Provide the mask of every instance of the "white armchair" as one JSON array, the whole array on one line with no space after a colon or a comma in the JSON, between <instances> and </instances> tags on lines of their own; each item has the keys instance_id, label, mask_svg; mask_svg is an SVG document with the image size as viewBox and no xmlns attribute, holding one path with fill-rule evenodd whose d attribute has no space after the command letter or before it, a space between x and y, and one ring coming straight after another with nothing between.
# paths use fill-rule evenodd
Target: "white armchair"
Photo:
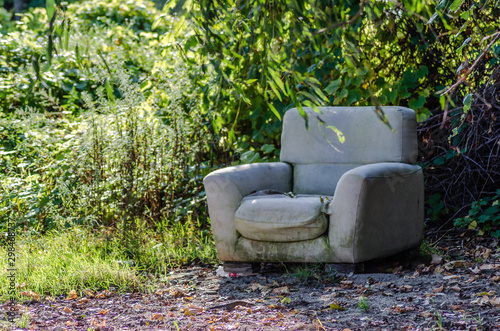
<instances>
[{"instance_id":1,"label":"white armchair","mask_svg":"<svg viewBox=\"0 0 500 331\"><path fill-rule=\"evenodd\" d=\"M215 243L221 260L226 262L303 262L356 263L389 256L416 247L422 239L424 218L423 202L423 176L421 168L414 164L417 155L416 118L413 110L401 107L382 107L393 130L379 120L372 107L320 107L321 115L307 108L309 130L297 109L290 109L284 116L280 162L242 165L217 170L205 177L204 182ZM333 126L344 135L345 141L341 143L335 130Z\"/></svg>"}]
</instances>

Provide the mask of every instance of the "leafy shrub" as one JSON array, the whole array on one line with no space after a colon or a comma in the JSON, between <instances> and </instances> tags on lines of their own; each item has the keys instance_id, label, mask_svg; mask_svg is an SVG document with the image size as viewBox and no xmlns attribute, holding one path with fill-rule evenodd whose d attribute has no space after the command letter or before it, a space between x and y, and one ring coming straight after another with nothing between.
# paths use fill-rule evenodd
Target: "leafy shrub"
<instances>
[{"instance_id":1,"label":"leafy shrub","mask_svg":"<svg viewBox=\"0 0 500 331\"><path fill-rule=\"evenodd\" d=\"M124 8L135 8L130 15L138 15L137 20L144 23L127 26L121 26L110 21L108 25L98 24L97 16L87 16L85 11L92 7L95 2L89 1L68 6L66 13L58 9L53 28L49 28L46 10L42 8L33 8L24 13L21 20L16 24L16 28L4 31L0 39L0 92L4 96L0 100L0 107L5 114L27 106L40 108L42 104L46 111L62 111L67 110L77 113L82 111L81 92L86 91L92 93L99 86L103 86L103 81L96 80L95 72L102 69L107 70L114 63L124 63L136 82L143 80L152 67L159 51L163 49L157 34L149 31L151 25L159 13L150 2L142 2L136 7L130 2L126 3L116 1L99 3L98 7L115 8L117 13L129 13ZM160 32L166 31L164 21L159 21L157 25ZM50 94L51 103L41 96ZM52 41L49 48L49 36Z\"/></svg>"},{"instance_id":2,"label":"leafy shrub","mask_svg":"<svg viewBox=\"0 0 500 331\"><path fill-rule=\"evenodd\" d=\"M5 172L1 214L5 217L19 219L18 225L38 231L75 224L88 224L112 226L133 226L136 218L146 219L154 228L165 219L175 220L190 213L196 214L204 197L201 187L202 170L201 157L210 135L203 127L197 104L199 95L188 77L188 69L180 66L173 72L157 71L153 78L156 82L155 87L133 83L127 72L119 72L114 89L109 84L96 90L97 101L84 92L82 96L89 111L76 122L62 114L60 118L52 119L48 116L35 112L29 113L15 121L8 120L2 121L2 168ZM119 91L120 99L114 96L114 91ZM101 79L108 74L103 71Z\"/></svg>"},{"instance_id":3,"label":"leafy shrub","mask_svg":"<svg viewBox=\"0 0 500 331\"><path fill-rule=\"evenodd\" d=\"M11 18L11 14L4 8L0 7L0 33L4 33L6 31L10 30L14 23L12 22Z\"/></svg>"},{"instance_id":4,"label":"leafy shrub","mask_svg":"<svg viewBox=\"0 0 500 331\"><path fill-rule=\"evenodd\" d=\"M77 18L89 24L103 25L110 28L119 25L137 32L144 31L151 31L153 23L159 13L152 1L144 0L128 0L124 1L116 0L100 0L98 1L86 1L68 6L68 11Z\"/></svg>"},{"instance_id":5,"label":"leafy shrub","mask_svg":"<svg viewBox=\"0 0 500 331\"><path fill-rule=\"evenodd\" d=\"M467 216L455 219L453 224L457 227L466 227L469 229L478 229L478 235L488 234L495 238L500 238L500 190L497 190L496 195L490 197L486 197L472 203Z\"/></svg>"},{"instance_id":6,"label":"leafy shrub","mask_svg":"<svg viewBox=\"0 0 500 331\"><path fill-rule=\"evenodd\" d=\"M192 77L204 78L194 68L181 62L176 50L167 44L176 39L178 30L159 38L155 33L136 30L117 25L84 27L88 23L72 12L80 7L70 5L67 12L58 14L53 29L53 53L51 58L47 38L47 17L45 9L30 9L18 24L20 30L7 33L1 44L7 52L1 54L5 70L0 74L2 93L6 98L0 100L3 110L0 119L0 166L2 186L0 193L0 215L2 219L16 219L19 226L37 233L78 224L97 224L132 228L138 219L145 220L154 228L166 221L176 221L188 215L202 227L206 227L206 218L198 218L198 212L204 208L200 203L204 198L200 179L208 171L206 159L211 134L202 124L200 94ZM144 1L147 10L139 8L152 24L157 11ZM155 24L160 28L174 19L166 15ZM112 6L120 7L120 3L112 1Z\"/></svg>"},{"instance_id":7,"label":"leafy shrub","mask_svg":"<svg viewBox=\"0 0 500 331\"><path fill-rule=\"evenodd\" d=\"M160 222L162 217L173 219L180 214L185 215L195 201L196 195L201 193L198 161L197 157L204 147L207 136L202 127L200 115L197 109L197 94L182 67L178 67L175 73L158 72L156 85L148 98L141 91L139 86L132 84L126 74L121 74L117 87L123 97L119 99L113 97L101 98L100 102L92 112L86 114L87 122L81 145L74 156L78 161L74 167L81 205L87 215L98 218L99 223L114 224L120 219L132 220L136 216L144 217L154 224Z\"/></svg>"},{"instance_id":8,"label":"leafy shrub","mask_svg":"<svg viewBox=\"0 0 500 331\"><path fill-rule=\"evenodd\" d=\"M454 50L455 55L444 57L453 60L446 64L452 68L456 77L451 84L441 89L440 106L433 115L420 124L419 135L421 142L421 158L426 176L426 188L428 196L442 195L443 209L455 214L446 218L465 216L466 206L473 205L472 210L486 212L477 204L484 201L484 196L494 196L500 180L500 157L497 143L500 138L500 124L497 119L500 115L500 101L495 96L500 87L500 23L497 18L500 14L500 6L486 2L479 7L474 3L455 1L453 2L441 2L435 7L435 11L429 21L430 25L437 25L450 33L441 42L445 47L445 55ZM467 225L474 220L461 218L454 223L458 226ZM485 215L477 225L481 229L483 221L490 222L492 215ZM484 233L490 231L483 228Z\"/></svg>"}]
</instances>

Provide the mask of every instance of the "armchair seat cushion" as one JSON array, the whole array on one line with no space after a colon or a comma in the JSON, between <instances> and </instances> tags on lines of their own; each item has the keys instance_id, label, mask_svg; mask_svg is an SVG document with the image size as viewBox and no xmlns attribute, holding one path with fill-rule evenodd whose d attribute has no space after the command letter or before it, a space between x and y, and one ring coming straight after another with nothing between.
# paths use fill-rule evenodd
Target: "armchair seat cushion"
<instances>
[{"instance_id":1,"label":"armchair seat cushion","mask_svg":"<svg viewBox=\"0 0 500 331\"><path fill-rule=\"evenodd\" d=\"M328 226L328 220L325 214L330 197L315 195L299 195L295 197L291 197L283 194L259 194L247 196L243 198L235 214L235 226L238 232L245 238L259 241L278 242L293 242L313 239L325 234Z\"/></svg>"}]
</instances>

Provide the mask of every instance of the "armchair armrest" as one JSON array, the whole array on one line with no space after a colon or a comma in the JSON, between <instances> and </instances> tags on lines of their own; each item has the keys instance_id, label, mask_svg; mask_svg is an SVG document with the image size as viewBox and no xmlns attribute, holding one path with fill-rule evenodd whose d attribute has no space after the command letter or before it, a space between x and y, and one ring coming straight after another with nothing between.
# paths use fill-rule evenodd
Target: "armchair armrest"
<instances>
[{"instance_id":1,"label":"armchair armrest","mask_svg":"<svg viewBox=\"0 0 500 331\"><path fill-rule=\"evenodd\" d=\"M220 259L224 261L235 261L233 254L235 245L238 235L234 223L234 216L240 202L243 197L255 191L269 189L286 192L291 191L292 183L292 165L280 162L274 162L272 163L259 163L236 166L220 169L211 173L205 177L203 181L206 192L209 211L214 239L216 244Z\"/></svg>"},{"instance_id":2,"label":"armchair armrest","mask_svg":"<svg viewBox=\"0 0 500 331\"><path fill-rule=\"evenodd\" d=\"M392 255L404 250L415 247L422 240L424 223L423 174L419 166L401 163L377 163L357 167L343 174L338 183L330 208L330 218L329 235L332 251L341 261L353 263L366 261L375 258Z\"/></svg>"}]
</instances>

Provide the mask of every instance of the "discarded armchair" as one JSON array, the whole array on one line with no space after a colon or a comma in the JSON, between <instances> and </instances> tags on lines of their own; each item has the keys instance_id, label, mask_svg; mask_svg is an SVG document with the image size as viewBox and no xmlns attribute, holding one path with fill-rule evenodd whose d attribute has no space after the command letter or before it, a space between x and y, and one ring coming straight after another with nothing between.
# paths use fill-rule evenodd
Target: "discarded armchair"
<instances>
[{"instance_id":1,"label":"discarded armchair","mask_svg":"<svg viewBox=\"0 0 500 331\"><path fill-rule=\"evenodd\" d=\"M381 107L388 120L390 127L381 121L373 107L319 107L321 114L305 107L308 125L297 109L287 111L283 120L280 162L241 165L217 170L205 177L204 181L215 243L221 260L226 262L301 262L356 263L389 256L416 247L423 237L423 176L421 168L414 164L417 155L416 118L413 110L402 107Z\"/></svg>"}]
</instances>

